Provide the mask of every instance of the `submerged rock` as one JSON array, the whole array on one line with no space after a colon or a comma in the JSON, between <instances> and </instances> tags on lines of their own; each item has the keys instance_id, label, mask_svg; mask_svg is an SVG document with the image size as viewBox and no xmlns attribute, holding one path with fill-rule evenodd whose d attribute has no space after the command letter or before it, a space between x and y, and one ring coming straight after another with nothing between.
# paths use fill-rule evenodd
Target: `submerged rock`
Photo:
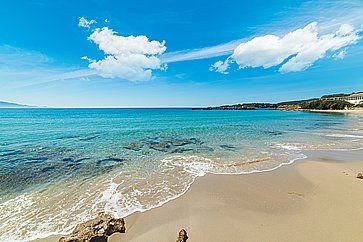
<instances>
[{"instance_id":1,"label":"submerged rock","mask_svg":"<svg viewBox=\"0 0 363 242\"><path fill-rule=\"evenodd\" d=\"M93 136L79 138L80 141L89 141L97 138L99 137L95 135Z\"/></svg>"},{"instance_id":2,"label":"submerged rock","mask_svg":"<svg viewBox=\"0 0 363 242\"><path fill-rule=\"evenodd\" d=\"M235 150L236 148L236 147L229 145L223 144L219 146L222 148L228 150Z\"/></svg>"},{"instance_id":3,"label":"submerged rock","mask_svg":"<svg viewBox=\"0 0 363 242\"><path fill-rule=\"evenodd\" d=\"M75 227L75 228L69 236L60 238L58 242L104 242L108 241L108 237L114 233L118 232L121 233L125 233L126 229L125 228L125 223L123 218L114 218L108 214L101 213L95 218L80 224Z\"/></svg>"},{"instance_id":4,"label":"submerged rock","mask_svg":"<svg viewBox=\"0 0 363 242\"><path fill-rule=\"evenodd\" d=\"M182 153L187 151L191 151L195 148L203 144L203 142L196 138L184 138L164 137L149 137L149 138L137 141L138 142L132 142L122 148L129 150L145 152L151 151L155 151L167 153ZM183 147L189 147L187 148L181 148Z\"/></svg>"},{"instance_id":5,"label":"submerged rock","mask_svg":"<svg viewBox=\"0 0 363 242\"><path fill-rule=\"evenodd\" d=\"M186 242L188 238L186 230L182 229L179 233L176 242Z\"/></svg>"},{"instance_id":6,"label":"submerged rock","mask_svg":"<svg viewBox=\"0 0 363 242\"><path fill-rule=\"evenodd\" d=\"M122 158L110 157L109 158L103 159L97 161L97 165L110 166L117 165L115 164L121 163L125 161L126 160Z\"/></svg>"},{"instance_id":7,"label":"submerged rock","mask_svg":"<svg viewBox=\"0 0 363 242\"><path fill-rule=\"evenodd\" d=\"M362 173L358 173L357 176L358 179L363 179L363 174Z\"/></svg>"},{"instance_id":8,"label":"submerged rock","mask_svg":"<svg viewBox=\"0 0 363 242\"><path fill-rule=\"evenodd\" d=\"M123 147L124 149L136 151L141 151L143 147L144 144L139 143L135 142L132 142L130 143L126 146Z\"/></svg>"}]
</instances>

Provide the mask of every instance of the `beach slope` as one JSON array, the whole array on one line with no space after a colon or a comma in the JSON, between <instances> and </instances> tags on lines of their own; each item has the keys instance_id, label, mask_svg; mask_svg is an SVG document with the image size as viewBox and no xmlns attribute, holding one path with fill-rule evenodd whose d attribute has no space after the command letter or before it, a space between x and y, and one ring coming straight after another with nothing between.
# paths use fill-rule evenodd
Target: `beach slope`
<instances>
[{"instance_id":1,"label":"beach slope","mask_svg":"<svg viewBox=\"0 0 363 242\"><path fill-rule=\"evenodd\" d=\"M345 162L340 160L339 162L330 157L321 156L309 161L303 161L269 172L257 173L245 175L209 175L199 178L185 195L158 208L142 213L134 214L126 218L127 234L114 234L109 241L152 241L165 242L175 241L179 230L185 228L190 238L187 242L200 241L361 241L363 237L363 231L361 227L363 223L363 180L356 178L357 173L363 171L363 163L359 158L354 161Z\"/></svg>"}]
</instances>

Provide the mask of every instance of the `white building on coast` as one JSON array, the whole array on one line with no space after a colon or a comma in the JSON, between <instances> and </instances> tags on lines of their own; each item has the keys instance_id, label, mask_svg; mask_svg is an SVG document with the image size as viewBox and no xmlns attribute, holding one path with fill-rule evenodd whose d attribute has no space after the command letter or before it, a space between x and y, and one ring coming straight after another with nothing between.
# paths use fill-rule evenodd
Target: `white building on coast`
<instances>
[{"instance_id":1,"label":"white building on coast","mask_svg":"<svg viewBox=\"0 0 363 242\"><path fill-rule=\"evenodd\" d=\"M355 93L348 95L334 96L328 97L330 96L326 97L323 96L321 99L324 100L339 100L346 101L355 105L358 104L363 103L363 92L358 92L360 93Z\"/></svg>"}]
</instances>

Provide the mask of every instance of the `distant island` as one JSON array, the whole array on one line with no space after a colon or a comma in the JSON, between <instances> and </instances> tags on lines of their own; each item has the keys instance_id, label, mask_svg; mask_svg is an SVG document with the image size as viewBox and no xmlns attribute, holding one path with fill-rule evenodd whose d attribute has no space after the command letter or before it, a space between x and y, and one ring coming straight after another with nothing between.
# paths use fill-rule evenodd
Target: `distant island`
<instances>
[{"instance_id":1,"label":"distant island","mask_svg":"<svg viewBox=\"0 0 363 242\"><path fill-rule=\"evenodd\" d=\"M20 104L8 102L0 101L0 108L30 108L34 106L31 106Z\"/></svg>"},{"instance_id":2,"label":"distant island","mask_svg":"<svg viewBox=\"0 0 363 242\"><path fill-rule=\"evenodd\" d=\"M355 108L363 108L363 92L354 92L356 93L345 94L345 93L325 95L319 98L315 98L304 100L289 101L285 102L273 103L246 103L230 105L226 105L211 107L197 108L193 108L193 110L246 110L267 109L290 110L341 110Z\"/></svg>"}]
</instances>

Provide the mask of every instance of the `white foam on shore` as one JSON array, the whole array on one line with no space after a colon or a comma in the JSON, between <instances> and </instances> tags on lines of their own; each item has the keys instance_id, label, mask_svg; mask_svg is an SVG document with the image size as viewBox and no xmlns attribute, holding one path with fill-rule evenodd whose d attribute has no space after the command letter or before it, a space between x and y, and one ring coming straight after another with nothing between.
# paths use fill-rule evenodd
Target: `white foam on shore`
<instances>
[{"instance_id":1,"label":"white foam on shore","mask_svg":"<svg viewBox=\"0 0 363 242\"><path fill-rule=\"evenodd\" d=\"M327 137L331 137L344 138L356 138L363 139L363 136L359 135L345 134L326 134Z\"/></svg>"}]
</instances>

